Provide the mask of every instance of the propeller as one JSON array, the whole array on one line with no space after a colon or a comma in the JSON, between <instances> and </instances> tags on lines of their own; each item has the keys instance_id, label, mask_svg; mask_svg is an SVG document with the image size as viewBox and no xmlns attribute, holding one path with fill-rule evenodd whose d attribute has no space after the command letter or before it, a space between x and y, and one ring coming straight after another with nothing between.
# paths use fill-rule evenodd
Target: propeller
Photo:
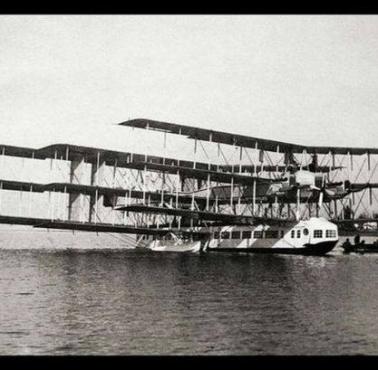
<instances>
[{"instance_id":1,"label":"propeller","mask_svg":"<svg viewBox=\"0 0 378 370\"><path fill-rule=\"evenodd\" d=\"M345 182L329 183L325 183L325 178L323 175L322 179L322 183L321 187L319 191L318 207L321 208L324 198L325 193L327 195L330 197L341 196L349 194L352 190L352 188L351 184L349 180L343 181ZM332 187L336 187L341 186L339 185L344 185L343 187L343 191L341 194L337 188L335 190L329 189Z\"/></svg>"},{"instance_id":2,"label":"propeller","mask_svg":"<svg viewBox=\"0 0 378 370\"><path fill-rule=\"evenodd\" d=\"M324 194L322 190L319 195L318 206L319 209L321 209L323 201Z\"/></svg>"},{"instance_id":3,"label":"propeller","mask_svg":"<svg viewBox=\"0 0 378 370\"><path fill-rule=\"evenodd\" d=\"M320 193L319 194L318 205L318 209L321 209L323 202L324 195L326 186L325 181L325 177L323 174L322 179L321 188L319 189Z\"/></svg>"},{"instance_id":4,"label":"propeller","mask_svg":"<svg viewBox=\"0 0 378 370\"><path fill-rule=\"evenodd\" d=\"M300 203L300 190L301 190L298 186L297 193L297 200L296 215L296 220L299 221L300 217L299 207Z\"/></svg>"}]
</instances>

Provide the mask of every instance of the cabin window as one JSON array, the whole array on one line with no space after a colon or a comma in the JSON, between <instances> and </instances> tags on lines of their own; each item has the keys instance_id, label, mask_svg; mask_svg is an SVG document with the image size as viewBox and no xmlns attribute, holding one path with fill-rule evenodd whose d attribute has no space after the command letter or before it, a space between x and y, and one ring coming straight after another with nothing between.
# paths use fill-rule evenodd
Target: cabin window
<instances>
[{"instance_id":1,"label":"cabin window","mask_svg":"<svg viewBox=\"0 0 378 370\"><path fill-rule=\"evenodd\" d=\"M295 238L295 230L292 230L291 233L291 238Z\"/></svg>"},{"instance_id":2,"label":"cabin window","mask_svg":"<svg viewBox=\"0 0 378 370\"><path fill-rule=\"evenodd\" d=\"M232 239L240 239L240 231L232 231L231 236Z\"/></svg>"},{"instance_id":3,"label":"cabin window","mask_svg":"<svg viewBox=\"0 0 378 370\"><path fill-rule=\"evenodd\" d=\"M267 230L265 233L265 238L278 238L278 230Z\"/></svg>"},{"instance_id":4,"label":"cabin window","mask_svg":"<svg viewBox=\"0 0 378 370\"><path fill-rule=\"evenodd\" d=\"M306 228L304 229L303 230L303 235L307 236L309 234L309 230Z\"/></svg>"},{"instance_id":5,"label":"cabin window","mask_svg":"<svg viewBox=\"0 0 378 370\"><path fill-rule=\"evenodd\" d=\"M336 230L326 230L326 238L335 238L336 236Z\"/></svg>"},{"instance_id":6,"label":"cabin window","mask_svg":"<svg viewBox=\"0 0 378 370\"><path fill-rule=\"evenodd\" d=\"M250 239L251 237L251 231L243 231L242 234L242 239Z\"/></svg>"},{"instance_id":7,"label":"cabin window","mask_svg":"<svg viewBox=\"0 0 378 370\"><path fill-rule=\"evenodd\" d=\"M321 238L323 237L323 233L322 231L324 230L314 230L314 238Z\"/></svg>"},{"instance_id":8,"label":"cabin window","mask_svg":"<svg viewBox=\"0 0 378 370\"><path fill-rule=\"evenodd\" d=\"M221 234L221 238L224 239L229 239L230 237L230 232L222 232Z\"/></svg>"},{"instance_id":9,"label":"cabin window","mask_svg":"<svg viewBox=\"0 0 378 370\"><path fill-rule=\"evenodd\" d=\"M218 232L214 232L214 239L219 239L220 233Z\"/></svg>"},{"instance_id":10,"label":"cabin window","mask_svg":"<svg viewBox=\"0 0 378 370\"><path fill-rule=\"evenodd\" d=\"M284 236L284 230L281 230L280 233L280 238L283 238Z\"/></svg>"},{"instance_id":11,"label":"cabin window","mask_svg":"<svg viewBox=\"0 0 378 370\"><path fill-rule=\"evenodd\" d=\"M301 236L301 230L297 230L297 238L300 238Z\"/></svg>"},{"instance_id":12,"label":"cabin window","mask_svg":"<svg viewBox=\"0 0 378 370\"><path fill-rule=\"evenodd\" d=\"M263 238L263 231L254 231L254 238L257 239Z\"/></svg>"}]
</instances>

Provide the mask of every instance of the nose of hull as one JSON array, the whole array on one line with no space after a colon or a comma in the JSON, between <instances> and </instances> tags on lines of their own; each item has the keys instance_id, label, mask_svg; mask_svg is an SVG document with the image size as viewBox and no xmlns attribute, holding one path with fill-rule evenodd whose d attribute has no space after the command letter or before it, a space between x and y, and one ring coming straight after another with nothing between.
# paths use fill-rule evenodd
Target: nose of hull
<instances>
[{"instance_id":1,"label":"nose of hull","mask_svg":"<svg viewBox=\"0 0 378 370\"><path fill-rule=\"evenodd\" d=\"M309 255L323 255L331 251L336 245L338 241L339 240L334 240L332 241L328 241L322 242L315 244L305 244L304 246L303 253Z\"/></svg>"}]
</instances>

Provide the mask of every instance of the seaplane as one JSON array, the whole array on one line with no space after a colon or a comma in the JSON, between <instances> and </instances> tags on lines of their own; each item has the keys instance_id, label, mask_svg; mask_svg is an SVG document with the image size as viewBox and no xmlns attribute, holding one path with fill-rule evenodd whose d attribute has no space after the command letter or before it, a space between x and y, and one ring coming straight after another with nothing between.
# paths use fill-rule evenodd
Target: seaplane
<instances>
[{"instance_id":1,"label":"seaplane","mask_svg":"<svg viewBox=\"0 0 378 370\"><path fill-rule=\"evenodd\" d=\"M293 156L294 147L284 143L285 152L289 159L284 174L270 181L261 177L251 176L252 185L245 182L239 182L239 186L227 185L208 187L198 191L197 194L208 194L208 202L221 199L232 202L237 198L241 201L255 203L257 199L270 203L279 201L286 203L295 201L298 205L295 220L251 216L247 217L206 212L202 210L157 207L131 206L118 208L127 211L140 211L172 214L183 217L188 216L197 219L219 221L214 225L209 224L204 227L197 227L196 234L190 237L179 238L171 232L165 236L159 237L151 237L146 247L158 251L213 251L298 254L322 255L331 251L338 242L338 228L336 224L329 221L323 217L311 217L306 220L300 219L299 206L301 199L318 202L317 209L321 208L323 201L329 202L337 199L341 199L354 192L358 192L369 186L377 186L370 184L352 184L348 181L342 182L331 182L327 176L331 170L343 169L341 166L323 167L318 165L317 152L324 153L325 148L313 148L312 162L306 166L300 165ZM195 140L201 139L220 143L254 145L257 149L257 139L243 137L186 126L146 120L135 120L130 122L122 123L122 125L155 130L182 135ZM280 145L269 140L268 145ZM262 165L259 170L264 170Z\"/></svg>"},{"instance_id":2,"label":"seaplane","mask_svg":"<svg viewBox=\"0 0 378 370\"><path fill-rule=\"evenodd\" d=\"M9 190L33 193L51 193L52 209L47 217L41 218L0 214L0 223L29 225L35 228L129 234L135 235L135 247L155 252L187 252L192 253L221 252L323 255L331 251L338 244L340 219L336 207L337 201L341 202L351 194L369 191L371 200L378 185L372 181L358 182L349 178L341 180L337 176L345 170L345 164L335 162L335 155L348 157L352 166L354 157L365 156L372 176L378 164L371 170L372 157L378 155L378 148L357 148L306 146L217 131L190 126L144 119L133 119L117 124L123 127L156 131L163 134L165 140L166 135L181 135L194 142L193 159L188 160L78 146L67 144L56 144L37 149L0 145L0 155L22 157L37 160L51 159L51 169L59 159L70 162L70 176L67 182L34 183L0 179L0 191ZM200 162L197 155L200 146L204 152L206 144L217 146L218 157L224 159L223 163L211 160ZM62 217L56 217L54 196L58 193L66 198L67 214ZM234 157L227 159L222 147L233 147L233 153L239 153L237 162ZM80 179L89 165L90 183L83 184ZM120 184L116 175L120 172L133 183ZM156 174L151 189L148 178ZM318 164L318 156L322 156L322 162ZM109 215L111 221L103 220ZM334 203L334 214L330 212Z\"/></svg>"}]
</instances>

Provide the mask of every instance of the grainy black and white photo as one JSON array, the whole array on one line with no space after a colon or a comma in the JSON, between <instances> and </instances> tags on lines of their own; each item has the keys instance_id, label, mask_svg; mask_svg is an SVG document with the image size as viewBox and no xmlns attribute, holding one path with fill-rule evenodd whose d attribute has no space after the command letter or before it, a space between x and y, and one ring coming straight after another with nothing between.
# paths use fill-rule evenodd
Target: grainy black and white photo
<instances>
[{"instance_id":1,"label":"grainy black and white photo","mask_svg":"<svg viewBox=\"0 0 378 370\"><path fill-rule=\"evenodd\" d=\"M378 15L45 15L0 15L0 355L356 355L378 355L378 62Z\"/></svg>"}]
</instances>

